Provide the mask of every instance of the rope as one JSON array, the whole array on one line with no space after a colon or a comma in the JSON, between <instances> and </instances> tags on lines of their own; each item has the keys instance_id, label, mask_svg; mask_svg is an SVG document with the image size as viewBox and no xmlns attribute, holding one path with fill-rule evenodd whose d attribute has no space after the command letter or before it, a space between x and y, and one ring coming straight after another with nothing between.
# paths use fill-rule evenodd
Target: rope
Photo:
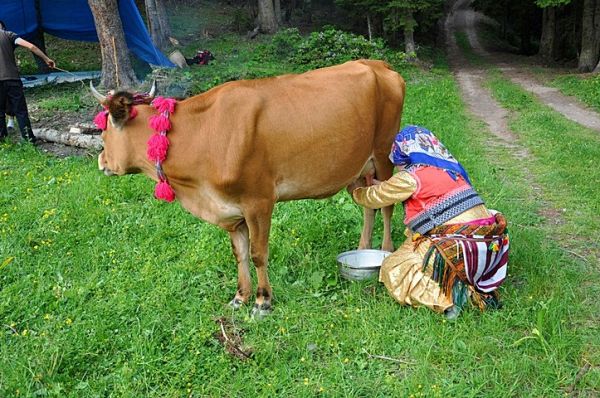
<instances>
[{"instance_id":1,"label":"rope","mask_svg":"<svg viewBox=\"0 0 600 398\"><path fill-rule=\"evenodd\" d=\"M64 72L78 79L78 76L71 72L67 70L60 68L55 65L53 69L63 72ZM83 80L80 80L80 82L85 90L86 87L84 83Z\"/></svg>"}]
</instances>

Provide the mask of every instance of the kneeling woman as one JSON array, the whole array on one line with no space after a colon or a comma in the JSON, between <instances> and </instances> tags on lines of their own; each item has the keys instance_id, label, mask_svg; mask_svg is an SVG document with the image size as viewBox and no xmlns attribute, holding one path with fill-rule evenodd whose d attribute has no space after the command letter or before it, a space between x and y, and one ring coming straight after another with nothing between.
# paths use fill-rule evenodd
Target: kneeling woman
<instances>
[{"instance_id":1,"label":"kneeling woman","mask_svg":"<svg viewBox=\"0 0 600 398\"><path fill-rule=\"evenodd\" d=\"M507 272L509 241L505 219L500 213L487 209L483 201L473 188L466 172L433 133L422 127L408 126L397 135L390 154L390 159L400 170L385 182L374 181L375 185L360 188L350 187L355 201L360 205L375 209L402 202L404 206L407 239L400 248L384 260L379 277L394 298L403 305L424 305L438 312L444 312L449 319L456 318L469 299L481 309L499 306L497 289L504 280Z\"/></svg>"}]
</instances>

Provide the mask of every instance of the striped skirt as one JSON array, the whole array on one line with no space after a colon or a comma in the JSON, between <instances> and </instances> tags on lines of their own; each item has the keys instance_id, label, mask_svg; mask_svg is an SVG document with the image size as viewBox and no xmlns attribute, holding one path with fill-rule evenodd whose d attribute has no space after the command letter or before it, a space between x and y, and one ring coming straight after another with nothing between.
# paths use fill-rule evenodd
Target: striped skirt
<instances>
[{"instance_id":1,"label":"striped skirt","mask_svg":"<svg viewBox=\"0 0 600 398\"><path fill-rule=\"evenodd\" d=\"M438 312L442 312L453 305L463 306L469 297L474 304L483 309L490 303L497 303L497 289L505 279L508 265L509 239L505 219L501 213L495 213L495 222L489 225L465 224L450 224L436 227L424 235L411 234L400 248L384 260L380 274L380 281L384 283L393 297L402 304L417 306L424 305Z\"/></svg>"}]
</instances>

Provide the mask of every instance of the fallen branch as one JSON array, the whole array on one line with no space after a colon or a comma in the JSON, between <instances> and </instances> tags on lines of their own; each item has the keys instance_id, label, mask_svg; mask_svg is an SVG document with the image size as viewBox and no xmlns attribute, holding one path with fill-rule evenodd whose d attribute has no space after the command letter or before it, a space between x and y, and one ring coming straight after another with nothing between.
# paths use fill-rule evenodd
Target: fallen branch
<instances>
[{"instance_id":1,"label":"fallen branch","mask_svg":"<svg viewBox=\"0 0 600 398\"><path fill-rule=\"evenodd\" d=\"M47 141L83 148L100 150L104 147L101 138L97 135L90 135L77 133L61 132L51 129L41 128L43 129L34 129L33 132L36 137Z\"/></svg>"},{"instance_id":2,"label":"fallen branch","mask_svg":"<svg viewBox=\"0 0 600 398\"><path fill-rule=\"evenodd\" d=\"M566 249L562 249L566 252L580 258L581 259L585 261L587 261L587 260L584 256L577 253L573 251Z\"/></svg>"},{"instance_id":3,"label":"fallen branch","mask_svg":"<svg viewBox=\"0 0 600 398\"><path fill-rule=\"evenodd\" d=\"M568 394L572 394L576 391L576 386L583 376L589 371L591 367L590 363L584 360L585 364L581 367L576 375L574 380L572 384L566 389L566 393Z\"/></svg>"},{"instance_id":4,"label":"fallen branch","mask_svg":"<svg viewBox=\"0 0 600 398\"><path fill-rule=\"evenodd\" d=\"M244 359L244 358L249 359L253 357L249 354L242 350L237 344L241 344L241 340L239 335L236 336L240 342L237 342L229 338L225 330L225 324L224 319L220 318L216 320L219 323L221 331L221 335L223 338L222 342L226 349L228 346L232 350L236 352L238 357Z\"/></svg>"}]
</instances>

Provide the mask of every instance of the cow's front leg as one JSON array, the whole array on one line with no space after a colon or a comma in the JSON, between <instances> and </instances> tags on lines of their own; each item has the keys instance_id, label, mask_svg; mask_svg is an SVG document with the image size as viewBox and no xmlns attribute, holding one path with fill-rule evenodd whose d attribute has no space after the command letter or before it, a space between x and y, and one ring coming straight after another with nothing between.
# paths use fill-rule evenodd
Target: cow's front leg
<instances>
[{"instance_id":1,"label":"cow's front leg","mask_svg":"<svg viewBox=\"0 0 600 398\"><path fill-rule=\"evenodd\" d=\"M375 210L364 207L363 210L363 227L358 247L358 249L370 249L372 246L372 237L374 225L375 217ZM364 187L365 184L372 185L373 175L371 174L367 174L364 179L362 177L357 180L348 186L347 189L350 195L352 196L354 190L360 187Z\"/></svg>"},{"instance_id":2,"label":"cow's front leg","mask_svg":"<svg viewBox=\"0 0 600 398\"><path fill-rule=\"evenodd\" d=\"M231 241L233 252L237 262L238 272L238 279L237 290L234 298L230 301L229 305L235 309L248 302L251 294L252 286L249 269L249 231L246 222L242 222L236 229L235 231L229 233Z\"/></svg>"},{"instance_id":3,"label":"cow's front leg","mask_svg":"<svg viewBox=\"0 0 600 398\"><path fill-rule=\"evenodd\" d=\"M382 250L392 252L394 251L394 247L391 235L391 224L394 208L393 204L392 206L388 206L381 209L383 217L383 228L384 226L382 245Z\"/></svg>"},{"instance_id":4,"label":"cow's front leg","mask_svg":"<svg viewBox=\"0 0 600 398\"><path fill-rule=\"evenodd\" d=\"M260 213L245 219L247 219L251 240L250 247L252 259L257 273L257 284L258 282L255 304L252 311L252 317L256 318L260 318L270 313L272 309L272 290L269 282L268 273L268 258L269 252L268 243L270 230L272 211L272 205L267 209L265 209Z\"/></svg>"},{"instance_id":5,"label":"cow's front leg","mask_svg":"<svg viewBox=\"0 0 600 398\"><path fill-rule=\"evenodd\" d=\"M371 209L365 207L363 213L363 227L359 243L358 249L370 249L372 246L372 237L375 218L375 210Z\"/></svg>"},{"instance_id":6,"label":"cow's front leg","mask_svg":"<svg viewBox=\"0 0 600 398\"><path fill-rule=\"evenodd\" d=\"M391 222L394 209L394 205L390 205L382 208L381 211L383 218L383 225L384 227L382 245L381 249L392 252L394 251L394 247L391 234ZM393 164L390 163L388 157L388 150L386 150L376 157L375 161L376 177L381 181L389 179L393 174Z\"/></svg>"}]
</instances>

